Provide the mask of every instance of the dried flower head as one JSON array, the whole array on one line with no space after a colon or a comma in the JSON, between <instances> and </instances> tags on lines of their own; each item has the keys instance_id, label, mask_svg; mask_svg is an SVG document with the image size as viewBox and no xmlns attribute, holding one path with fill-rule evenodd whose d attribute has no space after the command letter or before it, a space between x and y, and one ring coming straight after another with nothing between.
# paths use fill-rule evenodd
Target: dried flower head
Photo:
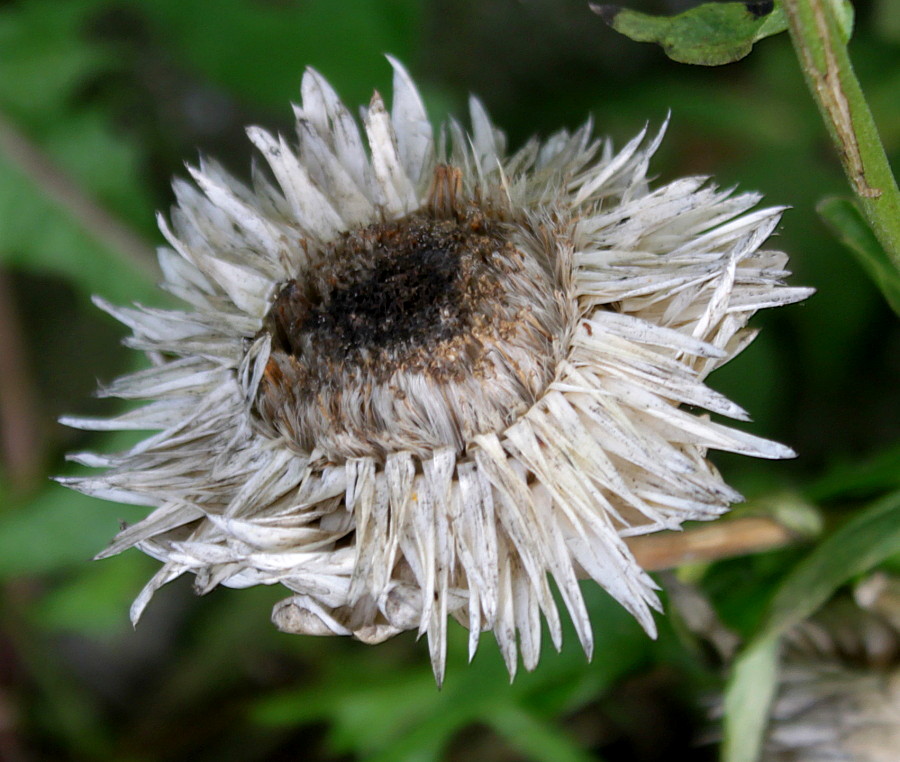
<instances>
[{"instance_id":1,"label":"dried flower head","mask_svg":"<svg viewBox=\"0 0 900 762\"><path fill-rule=\"evenodd\" d=\"M781 209L750 211L760 197L718 190L702 176L650 189L647 165L661 138L640 134L617 153L590 126L529 142L511 156L478 100L471 100L471 135L453 120L435 138L417 89L395 61L391 113L376 93L364 115L363 133L327 82L313 70L305 73L297 115L297 147L256 127L248 131L270 170L256 168L249 188L208 160L190 171L198 187L176 180L177 205L159 225L171 247L158 252L166 288L191 306L184 312L99 305L134 330L128 345L146 352L152 367L114 381L104 395L156 401L111 420L66 419L67 424L88 429L159 429L131 451L112 456L79 455L76 459L108 470L101 476L63 480L86 494L154 507L148 518L122 531L104 556L136 546L164 563L131 608L136 620L156 589L187 571L196 574L196 590L280 583L293 593L273 610L274 623L285 632L350 635L375 643L409 628L427 634L435 675L443 676L448 614L469 627L472 654L482 630L493 631L512 675L520 652L528 670L537 665L542 613L555 647L560 648L560 618L548 578L553 578L587 655L593 650L591 628L577 579L590 576L654 633L655 585L634 560L622 538L718 516L739 498L705 458L709 448L768 458L791 457L790 449L709 420L684 405L743 420L745 411L704 385L705 375L739 353L755 335L743 327L755 311L804 299L810 290L783 286L785 255L759 248L778 223Z\"/></svg>"},{"instance_id":2,"label":"dried flower head","mask_svg":"<svg viewBox=\"0 0 900 762\"><path fill-rule=\"evenodd\" d=\"M900 610L900 583L879 573L866 580L857 590L857 600L872 593L881 598L884 608L874 605L868 611L841 597L790 632L776 697L772 705L762 758L765 762L894 762L900 758L900 632L897 615ZM889 585L893 590L873 590Z\"/></svg>"}]
</instances>

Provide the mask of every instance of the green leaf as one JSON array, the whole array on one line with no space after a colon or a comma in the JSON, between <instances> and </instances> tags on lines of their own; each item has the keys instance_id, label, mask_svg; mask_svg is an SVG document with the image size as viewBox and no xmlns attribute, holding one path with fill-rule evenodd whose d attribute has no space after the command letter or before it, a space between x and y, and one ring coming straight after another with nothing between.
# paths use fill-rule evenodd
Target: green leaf
<instances>
[{"instance_id":1,"label":"green leaf","mask_svg":"<svg viewBox=\"0 0 900 762\"><path fill-rule=\"evenodd\" d=\"M543 721L532 714L507 703L482 715L482 720L488 723L513 746L521 750L527 758L544 762L598 762L598 757L583 750L560 729L549 722Z\"/></svg>"},{"instance_id":2,"label":"green leaf","mask_svg":"<svg viewBox=\"0 0 900 762\"><path fill-rule=\"evenodd\" d=\"M843 43L847 44L851 39L855 21L855 10L850 0L826 0L831 6L831 10L837 23L839 32Z\"/></svg>"},{"instance_id":3,"label":"green leaf","mask_svg":"<svg viewBox=\"0 0 900 762\"><path fill-rule=\"evenodd\" d=\"M674 16L655 16L612 5L592 5L592 9L597 13L616 31L638 42L651 42L659 44L670 59L683 63L710 66L727 64L745 57L751 50L755 42L786 30L787 24L779 2L745 2L707 3Z\"/></svg>"},{"instance_id":4,"label":"green leaf","mask_svg":"<svg viewBox=\"0 0 900 762\"><path fill-rule=\"evenodd\" d=\"M49 112L59 112L74 96L87 77L99 70L107 57L103 52L86 44L80 33L90 11L98 4L97 0L34 0L30 2L7 4L0 13L0 84L0 100L5 110L16 119L38 124Z\"/></svg>"},{"instance_id":5,"label":"green leaf","mask_svg":"<svg viewBox=\"0 0 900 762\"><path fill-rule=\"evenodd\" d=\"M160 298L150 279L129 260L98 243L80 223L49 198L5 157L0 154L0 263L34 273L60 275L87 295L100 294L114 301L125 302L138 298L158 302ZM111 158L110 154L94 153L99 163Z\"/></svg>"},{"instance_id":6,"label":"green leaf","mask_svg":"<svg viewBox=\"0 0 900 762\"><path fill-rule=\"evenodd\" d=\"M877 285L893 310L900 316L900 274L868 225L861 212L850 199L832 197L825 199L818 204L817 210L837 238L853 253L868 275Z\"/></svg>"},{"instance_id":7,"label":"green leaf","mask_svg":"<svg viewBox=\"0 0 900 762\"><path fill-rule=\"evenodd\" d=\"M758 757L772 699L775 693L777 681L778 638L757 640L735 660L724 697L724 736L722 754L722 762L754 762Z\"/></svg>"},{"instance_id":8,"label":"green leaf","mask_svg":"<svg viewBox=\"0 0 900 762\"><path fill-rule=\"evenodd\" d=\"M100 104L92 104L79 93L110 70L112 58L102 47L88 39L83 30L99 4L98 0L36 0L0 10L0 112L3 116L0 144L0 264L36 273L60 275L87 295L97 293L116 301L159 300L150 282L157 272L153 261L135 263L96 239L98 221L89 226L71 209L87 204L110 211L115 224L121 219L141 227L141 231L154 236L152 204L141 180L142 148L116 129Z\"/></svg>"},{"instance_id":9,"label":"green leaf","mask_svg":"<svg viewBox=\"0 0 900 762\"><path fill-rule=\"evenodd\" d=\"M14 501L4 484L0 483L0 570L0 581L20 576L58 572L76 567L86 568L93 557L109 543L118 530L120 521L135 522L148 513L146 508L112 503L82 494L52 482L26 502ZM105 441L113 449L136 438L136 431L106 437Z\"/></svg>"},{"instance_id":10,"label":"green leaf","mask_svg":"<svg viewBox=\"0 0 900 762\"><path fill-rule=\"evenodd\" d=\"M773 598L758 638L778 636L816 611L842 585L852 578L864 573L900 550L900 492L894 492L859 514L820 544L786 577Z\"/></svg>"},{"instance_id":11,"label":"green leaf","mask_svg":"<svg viewBox=\"0 0 900 762\"><path fill-rule=\"evenodd\" d=\"M578 647L573 626L566 621L564 639L568 646L558 654L550 642L544 643L540 664L533 673L521 672L510 687L503 660L493 643L484 642L471 667L467 667L467 632L453 623L448 632L448 674L442 690L437 689L423 650L423 660L411 669L406 658L391 663L388 643L381 646L381 658L373 661L351 643L341 657L321 660L319 682L265 697L251 706L251 719L262 726L294 727L299 723L321 720L329 725L329 747L337 753L351 752L372 762L436 759L455 733L471 723L488 724L536 759L579 760L577 746L553 729L554 717L572 712L603 695L615 681L643 664L653 646L630 615L605 592L586 584L585 597L593 621L604 623L596 631L596 655L589 665ZM394 640L398 647L411 633Z\"/></svg>"},{"instance_id":12,"label":"green leaf","mask_svg":"<svg viewBox=\"0 0 900 762\"><path fill-rule=\"evenodd\" d=\"M472 701L460 702L444 700L434 684L433 676L426 670L411 670L395 673L388 679L376 679L359 671L367 664L355 665L359 680L346 679L339 664L335 666L324 683L310 688L270 694L253 707L251 716L258 723L271 726L295 726L299 722L326 719L330 727L329 740L331 748L338 752L354 751L368 758L387 749L394 751L401 747L409 754L420 754L422 749L444 739L460 725L470 721L475 710Z\"/></svg>"},{"instance_id":13,"label":"green leaf","mask_svg":"<svg viewBox=\"0 0 900 762\"><path fill-rule=\"evenodd\" d=\"M859 461L837 462L831 466L826 474L803 490L806 498L816 503L837 499L850 500L867 500L900 489L900 443L894 446L878 452Z\"/></svg>"},{"instance_id":14,"label":"green leaf","mask_svg":"<svg viewBox=\"0 0 900 762\"><path fill-rule=\"evenodd\" d=\"M267 105L283 112L287 100L298 96L303 69L311 65L323 73L349 103L368 103L373 85L388 85L392 71L383 57L387 51L406 61L413 59L423 6L419 0L309 0L302 2L252 2L248 0L217 0L213 13L207 0L129 0L151 23L178 58L249 103Z\"/></svg>"},{"instance_id":15,"label":"green leaf","mask_svg":"<svg viewBox=\"0 0 900 762\"><path fill-rule=\"evenodd\" d=\"M140 553L131 552L93 564L86 564L81 573L67 576L61 584L51 588L37 603L32 612L36 623L42 630L60 631L98 638L112 637L130 628L128 613L131 602L158 566L155 561Z\"/></svg>"},{"instance_id":16,"label":"green leaf","mask_svg":"<svg viewBox=\"0 0 900 762\"><path fill-rule=\"evenodd\" d=\"M900 551L900 491L876 503L843 526L817 547L790 572L776 591L759 632L735 661L726 691L725 704L723 762L754 762L758 756L768 715L768 710L776 688L778 649L781 635L816 611L842 585L852 578L867 571Z\"/></svg>"}]
</instances>

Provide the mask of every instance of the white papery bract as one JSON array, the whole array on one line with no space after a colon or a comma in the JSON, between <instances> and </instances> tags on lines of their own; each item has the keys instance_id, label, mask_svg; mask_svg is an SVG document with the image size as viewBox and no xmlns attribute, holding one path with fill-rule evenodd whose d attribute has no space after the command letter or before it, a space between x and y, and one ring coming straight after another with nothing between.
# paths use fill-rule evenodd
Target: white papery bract
<instances>
[{"instance_id":1,"label":"white papery bract","mask_svg":"<svg viewBox=\"0 0 900 762\"><path fill-rule=\"evenodd\" d=\"M551 578L588 656L592 650L592 630L577 580L588 577L600 584L654 634L655 584L634 560L623 538L717 517L739 498L705 458L709 448L766 458L791 457L790 449L710 420L696 408L744 421L745 412L703 383L706 375L744 349L755 334L744 326L755 311L804 299L810 290L784 286L786 255L760 248L779 221L781 209L752 210L760 197L719 190L704 177L690 177L651 189L647 165L662 136L639 135L620 150L592 136L592 125L530 142L511 155L477 99L470 103L472 132L451 121L436 137L408 73L395 61L392 109L376 93L359 126L321 75L309 70L303 78L295 144L254 127L248 134L265 159L248 188L210 160L191 170L196 185L176 180L177 207L159 225L170 246L158 251L166 289L190 305L185 312L98 304L134 331L127 344L146 353L152 367L116 380L102 394L152 402L111 420L67 418L67 424L87 429L158 430L125 454L73 456L105 473L62 481L90 495L153 507L146 519L123 530L103 556L136 546L164 563L132 606L135 620L158 587L188 571L196 575L196 590L280 583L292 592L273 612L274 623L286 632L351 635L373 643L410 628L427 635L436 678L443 679L448 615L469 628L472 654L482 630L492 630L512 675L519 659L531 670L539 658L542 616L555 647L561 646L561 624Z\"/></svg>"}]
</instances>

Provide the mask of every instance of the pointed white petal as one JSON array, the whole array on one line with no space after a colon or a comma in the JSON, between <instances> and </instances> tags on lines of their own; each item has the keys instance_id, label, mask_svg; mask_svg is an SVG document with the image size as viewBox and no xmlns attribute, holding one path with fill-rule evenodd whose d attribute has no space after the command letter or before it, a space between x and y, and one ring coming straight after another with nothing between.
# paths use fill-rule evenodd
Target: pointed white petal
<instances>
[{"instance_id":1,"label":"pointed white petal","mask_svg":"<svg viewBox=\"0 0 900 762\"><path fill-rule=\"evenodd\" d=\"M433 161L433 131L421 98L413 82L405 68L392 55L387 57L394 70L391 118L395 129L400 160L414 187L418 187L428 175Z\"/></svg>"},{"instance_id":2,"label":"pointed white petal","mask_svg":"<svg viewBox=\"0 0 900 762\"><path fill-rule=\"evenodd\" d=\"M371 102L365 121L366 130L372 155L372 165L377 186L379 190L378 200L390 216L399 216L414 210L418 204L414 186L401 161L394 127L380 96L376 93Z\"/></svg>"}]
</instances>

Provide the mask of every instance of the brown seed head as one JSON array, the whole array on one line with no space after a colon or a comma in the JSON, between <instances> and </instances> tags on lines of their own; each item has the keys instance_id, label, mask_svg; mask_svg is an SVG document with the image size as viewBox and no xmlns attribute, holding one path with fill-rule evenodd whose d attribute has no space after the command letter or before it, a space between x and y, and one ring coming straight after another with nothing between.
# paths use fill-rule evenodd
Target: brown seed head
<instances>
[{"instance_id":1,"label":"brown seed head","mask_svg":"<svg viewBox=\"0 0 900 762\"><path fill-rule=\"evenodd\" d=\"M533 252L535 241L512 239L512 225L460 197L460 171L442 164L435 171L430 200L418 213L345 233L313 257L314 264L282 287L267 316L264 329L272 336L272 354L257 397L257 410L263 420L305 453L317 448L326 459L339 462L351 456L378 455L413 444L414 451L426 452L440 446L462 447L474 434L500 430L531 405L550 381L555 363L547 321L556 326L563 320L551 295L559 290L542 251ZM535 320L535 304L549 314Z\"/></svg>"}]
</instances>

